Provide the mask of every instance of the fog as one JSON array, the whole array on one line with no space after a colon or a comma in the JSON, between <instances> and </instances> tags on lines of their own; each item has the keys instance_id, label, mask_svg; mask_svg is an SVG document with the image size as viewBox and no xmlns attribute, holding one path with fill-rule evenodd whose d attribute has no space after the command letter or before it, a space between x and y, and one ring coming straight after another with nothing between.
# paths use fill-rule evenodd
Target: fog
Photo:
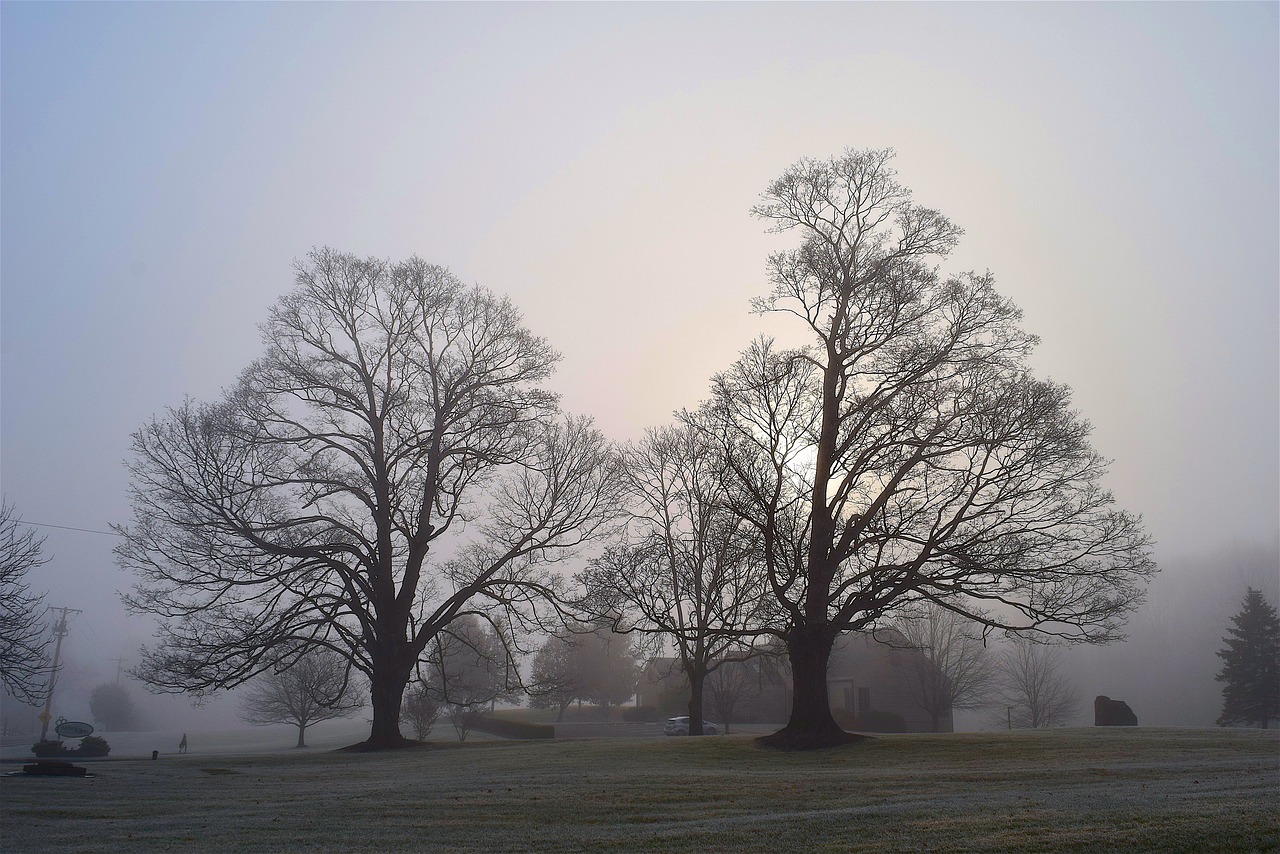
<instances>
[{"instance_id":1,"label":"fog","mask_svg":"<svg viewBox=\"0 0 1280 854\"><path fill-rule=\"evenodd\" d=\"M40 525L50 561L29 578L51 606L74 607L55 715L86 716L88 691L134 663L153 626L126 614L116 595L133 581L114 566L110 525L129 520L124 467L131 431L186 396L211 400L259 353L256 325L292 282L291 263L315 245L395 259L417 254L510 297L565 358L553 382L567 410L590 414L612 439L629 440L705 397L709 378L759 333L787 334L778 320L750 315L748 299L764 292L766 255L787 244L748 215L764 186L800 156L826 157L848 147L895 147L900 180L967 230L947 270L989 269L1043 341L1034 361L1040 374L1071 385L1100 452L1115 462L1106 481L1122 507L1143 515L1162 568L1123 645L1070 651L1068 667L1087 707L1096 693L1128 700L1144 724L1207 725L1218 714L1215 649L1250 583L1280 605L1280 295L1277 7L1273 4L694 4L6 4L0 10L0 487L26 520ZM151 698L135 685L135 702L162 729L237 727L232 697L196 709L184 698Z\"/></svg>"}]
</instances>

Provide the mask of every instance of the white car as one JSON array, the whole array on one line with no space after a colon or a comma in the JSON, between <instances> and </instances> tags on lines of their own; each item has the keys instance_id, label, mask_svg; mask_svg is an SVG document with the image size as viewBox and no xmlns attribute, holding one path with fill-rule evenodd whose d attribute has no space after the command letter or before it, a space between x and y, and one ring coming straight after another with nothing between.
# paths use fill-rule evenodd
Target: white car
<instances>
[{"instance_id":1,"label":"white car","mask_svg":"<svg viewBox=\"0 0 1280 854\"><path fill-rule=\"evenodd\" d=\"M664 730L666 736L685 736L689 735L689 716L679 716L670 718L666 722ZM714 735L718 734L717 726L713 723L705 720L703 722L703 735Z\"/></svg>"}]
</instances>

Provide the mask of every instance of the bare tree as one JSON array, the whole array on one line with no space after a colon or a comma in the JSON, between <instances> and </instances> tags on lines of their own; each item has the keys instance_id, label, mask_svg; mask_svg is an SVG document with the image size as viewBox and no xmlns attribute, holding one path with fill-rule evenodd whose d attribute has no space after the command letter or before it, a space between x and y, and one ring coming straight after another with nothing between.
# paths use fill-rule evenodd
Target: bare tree
<instances>
[{"instance_id":1,"label":"bare tree","mask_svg":"<svg viewBox=\"0 0 1280 854\"><path fill-rule=\"evenodd\" d=\"M265 352L216 404L183 403L134 434L130 489L134 518L116 555L140 580L126 601L132 610L160 617L158 640L135 673L159 690L205 692L234 686L271 667L281 651L306 647L335 649L369 678L373 714L369 748L402 745L399 723L404 687L429 645L461 612L490 610L493 618L522 627L556 604L560 584L548 567L597 534L614 512L613 452L587 419L559 417L556 396L539 387L559 357L544 340L528 332L512 303L415 258L396 264L322 249L297 265L297 288L277 302L262 330Z\"/></svg>"},{"instance_id":2,"label":"bare tree","mask_svg":"<svg viewBox=\"0 0 1280 854\"><path fill-rule=\"evenodd\" d=\"M462 614L438 635L431 648L426 675L423 680L428 696L442 705L457 733L460 741L464 741L472 725L488 706L514 698L520 679L508 645L496 631L475 614Z\"/></svg>"},{"instance_id":3,"label":"bare tree","mask_svg":"<svg viewBox=\"0 0 1280 854\"><path fill-rule=\"evenodd\" d=\"M581 576L589 602L600 615L611 615L614 630L640 633L671 644L690 687L689 718L691 735L702 735L705 679L718 668L756 655L754 641L777 610L767 593L766 578L753 531L727 507L726 468L717 444L693 422L698 416L686 413L686 424L649 431L643 440L625 450L623 472L631 509L630 541L605 551Z\"/></svg>"},{"instance_id":4,"label":"bare tree","mask_svg":"<svg viewBox=\"0 0 1280 854\"><path fill-rule=\"evenodd\" d=\"M801 246L769 257L772 294L756 303L757 311L787 313L799 321L812 344L788 351L762 339L715 380L704 418L726 448L736 510L760 538L771 590L786 620L778 635L787 645L794 687L789 723L763 743L783 747L817 747L850 740L830 715L825 671L833 642L841 632L864 629L913 601L964 596L968 617L1014 631L1034 631L1085 643L1115 639L1126 613L1140 601L1144 580L1155 570L1139 520L1114 508L1112 497L1099 484L1107 464L1088 444L1089 425L1073 411L1068 387L1032 378L1026 362L1037 339L1019 327L1020 310L996 292L991 275L939 276L936 265L956 244L961 231L938 212L916 205L889 165L890 151L851 151L828 160L801 160L770 185L754 212L778 231L798 231Z\"/></svg>"},{"instance_id":5,"label":"bare tree","mask_svg":"<svg viewBox=\"0 0 1280 854\"><path fill-rule=\"evenodd\" d=\"M1079 709L1078 694L1060 668L1060 654L1057 649L1026 637L1016 638L1000 657L997 698L1005 716L1004 720L1010 727L1025 728L1053 727L1065 724Z\"/></svg>"},{"instance_id":6,"label":"bare tree","mask_svg":"<svg viewBox=\"0 0 1280 854\"><path fill-rule=\"evenodd\" d=\"M43 595L32 595L26 582L27 572L49 560L43 555L44 538L22 524L14 506L6 502L0 502L0 682L8 693L22 702L35 705L44 699L48 690L49 664L47 650L49 639L44 618Z\"/></svg>"},{"instance_id":7,"label":"bare tree","mask_svg":"<svg viewBox=\"0 0 1280 854\"><path fill-rule=\"evenodd\" d=\"M291 724L299 728L296 747L305 748L305 728L314 723L348 716L367 704L350 680L351 670L343 656L328 650L315 650L281 663L282 669L268 671L255 678L241 702L241 719L253 725Z\"/></svg>"},{"instance_id":8,"label":"bare tree","mask_svg":"<svg viewBox=\"0 0 1280 854\"><path fill-rule=\"evenodd\" d=\"M955 709L976 709L985 706L996 670L996 660L989 652L980 631L975 631L980 625L950 609L933 602L925 602L905 615L897 624L910 649L920 654L904 657L906 686L919 707L930 716L933 731L937 733L942 716Z\"/></svg>"}]
</instances>

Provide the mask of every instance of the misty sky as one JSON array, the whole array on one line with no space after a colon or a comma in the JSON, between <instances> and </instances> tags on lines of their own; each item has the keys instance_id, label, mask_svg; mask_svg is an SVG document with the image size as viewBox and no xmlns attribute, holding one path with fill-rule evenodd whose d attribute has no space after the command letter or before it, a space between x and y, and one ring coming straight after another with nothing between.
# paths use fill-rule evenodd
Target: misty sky
<instances>
[{"instance_id":1,"label":"misty sky","mask_svg":"<svg viewBox=\"0 0 1280 854\"><path fill-rule=\"evenodd\" d=\"M99 530L128 520L124 466L131 431L170 404L215 397L259 351L257 325L292 282L291 263L315 245L398 260L415 254L513 298L532 327L565 355L554 383L569 411L591 414L611 438L630 440L704 398L709 381L759 332L788 335L784 321L750 315L748 299L766 292L765 256L790 238L768 234L748 211L768 182L800 156L827 157L849 147L895 147L900 180L967 231L945 270L990 270L1043 342L1033 362L1040 373L1071 385L1101 453L1115 461L1107 482L1123 507L1144 515L1162 561L1277 539L1280 468L1278 17L1276 3L1008 4L94 4L9 2L0 7L0 333L0 475L5 495L29 521ZM129 655L151 632L142 621L126 622L113 593L132 582L113 565L109 536L44 528L53 561L32 576L51 604L85 609L71 636L87 661Z\"/></svg>"}]
</instances>

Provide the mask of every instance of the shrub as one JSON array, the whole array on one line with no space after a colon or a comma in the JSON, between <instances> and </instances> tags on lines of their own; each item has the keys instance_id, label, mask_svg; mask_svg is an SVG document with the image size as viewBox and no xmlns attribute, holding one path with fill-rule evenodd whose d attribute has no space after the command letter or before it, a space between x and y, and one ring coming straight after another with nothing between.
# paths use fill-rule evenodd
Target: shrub
<instances>
[{"instance_id":1,"label":"shrub","mask_svg":"<svg viewBox=\"0 0 1280 854\"><path fill-rule=\"evenodd\" d=\"M35 743L30 750L38 757L53 757L65 755L66 751L64 749L62 740L43 740Z\"/></svg>"},{"instance_id":2,"label":"shrub","mask_svg":"<svg viewBox=\"0 0 1280 854\"><path fill-rule=\"evenodd\" d=\"M470 729L501 737L516 739L537 739L554 737L554 727L549 725L517 721L477 714L476 719L470 722Z\"/></svg>"},{"instance_id":3,"label":"shrub","mask_svg":"<svg viewBox=\"0 0 1280 854\"><path fill-rule=\"evenodd\" d=\"M640 706L624 708L623 717L624 722L637 723L650 723L659 721L659 712L657 706Z\"/></svg>"},{"instance_id":4,"label":"shrub","mask_svg":"<svg viewBox=\"0 0 1280 854\"><path fill-rule=\"evenodd\" d=\"M906 732L906 721L902 720L902 715L891 712L883 712L871 711L855 716L853 730L861 732Z\"/></svg>"},{"instance_id":5,"label":"shrub","mask_svg":"<svg viewBox=\"0 0 1280 854\"><path fill-rule=\"evenodd\" d=\"M110 750L107 740L94 736L85 736L81 741L80 745L74 749L66 747L61 740L46 740L35 743L32 747L32 752L38 757L95 757L108 755Z\"/></svg>"}]
</instances>

